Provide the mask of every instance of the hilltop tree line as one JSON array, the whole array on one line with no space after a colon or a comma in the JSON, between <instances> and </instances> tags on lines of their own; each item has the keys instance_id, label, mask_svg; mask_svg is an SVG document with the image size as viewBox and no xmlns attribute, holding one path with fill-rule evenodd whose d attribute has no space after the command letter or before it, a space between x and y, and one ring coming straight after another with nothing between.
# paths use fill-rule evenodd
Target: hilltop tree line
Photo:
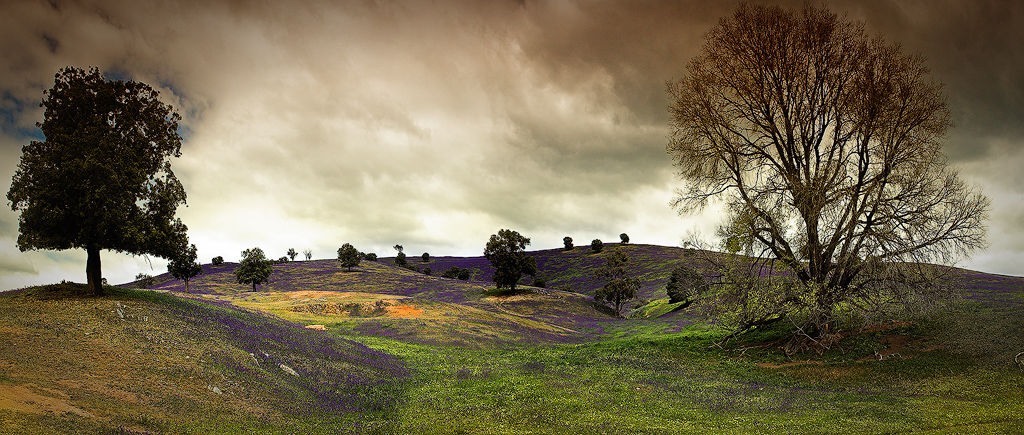
<instances>
[{"instance_id":1,"label":"hilltop tree line","mask_svg":"<svg viewBox=\"0 0 1024 435\"><path fill-rule=\"evenodd\" d=\"M688 61L682 78L668 82L670 139L666 148L684 184L672 204L680 213L696 213L715 203L727 212L717 232L719 255L704 255L701 271L674 270L666 289L672 303L691 304L699 301L737 333L784 321L792 325L793 343L826 346L837 340L842 315L885 320L941 299L947 293L929 263L952 263L985 248L990 200L961 179L942 153L943 138L953 123L941 83L931 78L923 56L904 53L901 46L867 34L863 25L807 3L801 10L743 4L709 31L697 56ZM100 250L169 259L168 270L186 284L202 271L184 225L174 214L187 196L169 161L181 155L180 116L150 85L130 80L108 80L98 70L67 67L56 72L53 87L43 93L42 140L26 144L6 198L19 220L19 250L85 250L87 287L96 295L103 295ZM524 251L531 240L504 228L488 240L484 253L495 268L494 283L513 292L522 277L536 275L536 263ZM625 253L616 249L599 273L608 282L596 297L620 309L638 285L627 273ZM268 282L272 263L258 247L244 251L236 273L238 282L255 286ZM349 270L371 256L346 245L337 253L341 266ZM401 245L396 245L396 265L411 268ZM605 244L597 238L590 243L592 253L601 253ZM298 253L291 249L276 262L294 261ZM564 251L575 250L571 236L563 238ZM629 244L629 236L620 234L621 245ZM464 276L460 270L442 275Z\"/></svg>"}]
</instances>

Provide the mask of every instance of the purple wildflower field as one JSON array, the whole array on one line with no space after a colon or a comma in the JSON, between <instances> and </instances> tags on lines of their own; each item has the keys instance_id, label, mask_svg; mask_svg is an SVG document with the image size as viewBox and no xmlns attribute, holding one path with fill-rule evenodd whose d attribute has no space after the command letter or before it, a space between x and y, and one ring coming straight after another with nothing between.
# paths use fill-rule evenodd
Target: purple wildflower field
<instances>
[{"instance_id":1,"label":"purple wildflower field","mask_svg":"<svg viewBox=\"0 0 1024 435\"><path fill-rule=\"evenodd\" d=\"M607 254L621 248L630 257L629 273L641 279L642 287L631 307L666 297L665 287L672 270L680 265L699 266L700 257L682 248L651 245L607 243L603 252L594 254L588 247L578 247L571 251L553 249L528 252L536 259L539 278L545 279L547 288L528 287L534 277L523 277L523 291L515 295L488 296L494 270L484 257L437 256L424 263L418 255L409 257L409 264L420 269L431 268L431 276L394 265L394 257L362 262L351 271L343 270L335 259L276 264L269 282L254 293L248 286L235 283L233 262L218 266L204 265L204 273L191 281L189 296L199 299L218 299L251 309L261 310L303 323L332 323L361 335L383 336L418 342L475 345L498 342L517 343L554 343L587 341L634 330L671 332L681 330L700 320L684 310L656 319L631 319L623 323L591 298L595 290L605 284L593 272L605 263ZM1024 279L951 268L967 299L1019 313L1024 306ZM183 283L165 274L156 277L154 290L185 294ZM452 266L471 270L470 280L464 281L439 276Z\"/></svg>"}]
</instances>

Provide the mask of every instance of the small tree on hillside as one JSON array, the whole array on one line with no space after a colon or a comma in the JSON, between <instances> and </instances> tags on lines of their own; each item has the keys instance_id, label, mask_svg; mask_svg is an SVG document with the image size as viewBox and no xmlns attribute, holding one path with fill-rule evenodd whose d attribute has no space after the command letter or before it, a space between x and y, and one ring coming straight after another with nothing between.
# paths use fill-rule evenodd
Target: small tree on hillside
<instances>
[{"instance_id":1,"label":"small tree on hillside","mask_svg":"<svg viewBox=\"0 0 1024 435\"><path fill-rule=\"evenodd\" d=\"M516 285L524 274L534 276L537 272L535 258L525 253L525 247L530 244L530 239L522 236L518 232L502 228L496 235L492 235L486 245L484 255L495 269L493 280L498 288L508 288L512 291L516 290Z\"/></svg>"},{"instance_id":2,"label":"small tree on hillside","mask_svg":"<svg viewBox=\"0 0 1024 435\"><path fill-rule=\"evenodd\" d=\"M338 249L338 259L342 267L346 267L349 271L360 263L360 258L359 251L350 244L346 242L342 247Z\"/></svg>"},{"instance_id":3,"label":"small tree on hillside","mask_svg":"<svg viewBox=\"0 0 1024 435\"><path fill-rule=\"evenodd\" d=\"M630 240L629 236L625 233L623 233L619 235L621 244L628 244Z\"/></svg>"},{"instance_id":4,"label":"small tree on hillside","mask_svg":"<svg viewBox=\"0 0 1024 435\"><path fill-rule=\"evenodd\" d=\"M223 256L216 256L212 258L211 263L214 266L218 266L223 265L224 261L224 260Z\"/></svg>"},{"instance_id":5,"label":"small tree on hillside","mask_svg":"<svg viewBox=\"0 0 1024 435\"><path fill-rule=\"evenodd\" d=\"M242 252L242 257L238 266L235 270L236 282L240 284L252 284L252 291L256 291L257 285L263 284L269 282L269 277L273 271L271 263L265 256L264 252L260 248L256 247Z\"/></svg>"},{"instance_id":6,"label":"small tree on hillside","mask_svg":"<svg viewBox=\"0 0 1024 435\"><path fill-rule=\"evenodd\" d=\"M144 273L138 273L135 278L138 288L143 289L151 287L154 283L155 279L154 277L148 274Z\"/></svg>"},{"instance_id":7,"label":"small tree on hillside","mask_svg":"<svg viewBox=\"0 0 1024 435\"><path fill-rule=\"evenodd\" d=\"M292 262L293 260L294 262L295 258L298 254L296 250L292 248L289 248L287 252L287 256L289 257Z\"/></svg>"},{"instance_id":8,"label":"small tree on hillside","mask_svg":"<svg viewBox=\"0 0 1024 435\"><path fill-rule=\"evenodd\" d=\"M372 253L366 253L363 258L368 261L371 261L376 262L378 257L377 258L377 254L370 252Z\"/></svg>"},{"instance_id":9,"label":"small tree on hillside","mask_svg":"<svg viewBox=\"0 0 1024 435\"><path fill-rule=\"evenodd\" d=\"M629 264L628 256L623 251L616 249L607 257L606 265L596 270L596 275L607 280L606 284L595 292L594 300L612 303L617 314L621 316L621 308L624 303L635 298L640 286L639 279L629 276L627 268Z\"/></svg>"},{"instance_id":10,"label":"small tree on hillside","mask_svg":"<svg viewBox=\"0 0 1024 435\"><path fill-rule=\"evenodd\" d=\"M563 251L570 251L574 249L572 237L567 236L563 238L563 242L564 246Z\"/></svg>"},{"instance_id":11,"label":"small tree on hillside","mask_svg":"<svg viewBox=\"0 0 1024 435\"><path fill-rule=\"evenodd\" d=\"M303 251L303 253L307 261L311 260L312 255L312 251L308 249L307 249Z\"/></svg>"},{"instance_id":12,"label":"small tree on hillside","mask_svg":"<svg viewBox=\"0 0 1024 435\"><path fill-rule=\"evenodd\" d=\"M707 282L701 274L695 270L686 266L680 266L672 271L669 281L665 287L671 303L684 302L680 308L684 308L690 305L694 302L707 290L708 286Z\"/></svg>"},{"instance_id":13,"label":"small tree on hillside","mask_svg":"<svg viewBox=\"0 0 1024 435\"><path fill-rule=\"evenodd\" d=\"M598 253L602 252L603 248L603 242L599 239L594 239L591 243L591 248L593 253Z\"/></svg>"},{"instance_id":14,"label":"small tree on hillside","mask_svg":"<svg viewBox=\"0 0 1024 435\"><path fill-rule=\"evenodd\" d=\"M167 268L169 273L174 277L183 281L185 285L185 291L190 292L190 280L195 277L201 274L203 270L201 264L197 262L197 252L196 247L193 243L188 249L173 258L168 264Z\"/></svg>"},{"instance_id":15,"label":"small tree on hillside","mask_svg":"<svg viewBox=\"0 0 1024 435\"><path fill-rule=\"evenodd\" d=\"M393 247L397 252L395 262L397 266L403 267L407 267L408 265L407 259L404 253L404 246L397 244Z\"/></svg>"},{"instance_id":16,"label":"small tree on hillside","mask_svg":"<svg viewBox=\"0 0 1024 435\"><path fill-rule=\"evenodd\" d=\"M421 257L422 261L422 262L426 263L430 261L430 257L429 253L425 253L427 252L423 253Z\"/></svg>"}]
</instances>

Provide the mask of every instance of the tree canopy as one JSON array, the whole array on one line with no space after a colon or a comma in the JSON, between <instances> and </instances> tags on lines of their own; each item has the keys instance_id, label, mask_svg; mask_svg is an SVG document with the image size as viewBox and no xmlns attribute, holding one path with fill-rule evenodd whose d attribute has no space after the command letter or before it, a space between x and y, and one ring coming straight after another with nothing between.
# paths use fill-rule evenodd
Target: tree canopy
<instances>
[{"instance_id":1,"label":"tree canopy","mask_svg":"<svg viewBox=\"0 0 1024 435\"><path fill-rule=\"evenodd\" d=\"M595 292L594 300L613 303L616 314L621 315L621 308L624 303L635 298L640 286L640 281L635 277L631 277L628 272L629 258L622 250L616 249L606 258L606 265L596 270L596 275L606 279L606 284Z\"/></svg>"},{"instance_id":2,"label":"tree canopy","mask_svg":"<svg viewBox=\"0 0 1024 435\"><path fill-rule=\"evenodd\" d=\"M485 247L484 255L495 269L493 279L498 289L507 288L511 291L515 291L518 282L524 274L534 276L537 271L535 258L525 253L525 247L529 245L531 240L512 230L502 229L496 234L491 236Z\"/></svg>"},{"instance_id":3,"label":"tree canopy","mask_svg":"<svg viewBox=\"0 0 1024 435\"><path fill-rule=\"evenodd\" d=\"M197 260L197 247L193 244L183 252L178 254L169 262L167 267L168 271L173 277L183 280L185 285L185 291L189 293L190 281L191 279L201 274L203 270L201 265Z\"/></svg>"},{"instance_id":4,"label":"tree canopy","mask_svg":"<svg viewBox=\"0 0 1024 435\"><path fill-rule=\"evenodd\" d=\"M701 53L687 64L685 78L669 83L671 136L667 148L685 185L672 204L682 213L699 212L713 200L724 204L728 217L719 234L750 256L772 259L791 274L808 295L792 306L808 315L805 331L827 329L834 308L894 296L910 265L928 262L952 262L984 247L989 200L966 184L948 167L941 149L943 136L952 123L941 84L930 78L922 56L904 54L899 45L865 34L862 24L848 21L827 10L807 5L800 12L773 7L741 5L731 17L724 18L708 33ZM775 320L793 313L788 309L773 313Z\"/></svg>"},{"instance_id":5,"label":"tree canopy","mask_svg":"<svg viewBox=\"0 0 1024 435\"><path fill-rule=\"evenodd\" d=\"M353 266L354 267L359 265L361 258L359 251L352 245L346 242L342 247L338 249L338 259L342 267L346 267L350 272Z\"/></svg>"},{"instance_id":6,"label":"tree canopy","mask_svg":"<svg viewBox=\"0 0 1024 435\"><path fill-rule=\"evenodd\" d=\"M176 207L187 199L184 189L171 169L169 158L180 156L181 139L177 132L179 117L172 107L158 100L159 93L146 84L133 81L106 80L96 68L87 71L68 66L56 73L54 86L43 94L44 120L37 124L46 139L26 144L7 196L14 212L20 212L18 246L22 251L33 249L62 250L80 248L87 251L86 279L95 294L103 294L99 252L104 249L133 254L172 258L185 250L187 243L186 226L175 217Z\"/></svg>"},{"instance_id":7,"label":"tree canopy","mask_svg":"<svg viewBox=\"0 0 1024 435\"><path fill-rule=\"evenodd\" d=\"M236 282L240 284L251 284L254 293L258 285L269 282L269 277L273 272L273 268L270 261L266 257L261 248L257 248L247 249L242 252L242 257L238 266L235 270Z\"/></svg>"}]
</instances>

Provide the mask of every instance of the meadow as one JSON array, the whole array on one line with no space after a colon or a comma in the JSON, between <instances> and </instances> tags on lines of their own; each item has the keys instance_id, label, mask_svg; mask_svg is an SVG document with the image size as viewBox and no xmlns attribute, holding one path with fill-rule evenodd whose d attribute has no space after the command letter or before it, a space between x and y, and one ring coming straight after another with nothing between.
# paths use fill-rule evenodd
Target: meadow
<instances>
[{"instance_id":1,"label":"meadow","mask_svg":"<svg viewBox=\"0 0 1024 435\"><path fill-rule=\"evenodd\" d=\"M1024 346L1024 279L953 269L963 294L944 310L849 334L828 352L788 355L769 345L786 331L766 327L725 346L716 344L728 334L693 310L671 311L663 288L673 267L695 261L683 248L610 244L598 255L585 248L532 251L547 288L526 287L516 295L496 291L489 279L494 272L482 257L434 257L426 264L411 256L413 266L432 269L432 276L395 266L392 258L362 263L349 273L331 259L276 264L269 283L256 290L234 282L234 264L207 265L189 288L163 273L148 290L111 286L106 297L85 296L84 285L66 283L2 293L0 302L0 433L396 433L606 433L610 434L721 433L1024 433L1024 366L1017 362ZM591 299L601 282L593 276L609 251L626 249L644 285L627 318L618 318ZM468 281L439 277L450 266L472 270Z\"/></svg>"}]
</instances>

